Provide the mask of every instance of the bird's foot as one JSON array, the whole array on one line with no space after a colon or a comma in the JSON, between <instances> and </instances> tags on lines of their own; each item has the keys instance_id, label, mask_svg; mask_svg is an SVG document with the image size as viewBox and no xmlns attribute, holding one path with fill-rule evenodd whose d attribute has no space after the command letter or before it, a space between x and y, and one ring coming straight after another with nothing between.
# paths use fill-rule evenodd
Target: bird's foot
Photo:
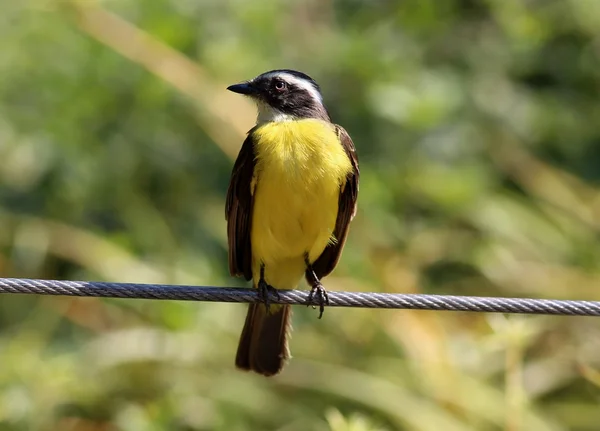
<instances>
[{"instance_id":1,"label":"bird's foot","mask_svg":"<svg viewBox=\"0 0 600 431\"><path fill-rule=\"evenodd\" d=\"M280 297L279 293L276 288L266 283L264 279L259 280L257 287L258 289L258 295L260 299L265 305L267 313L268 314L270 310L270 294L273 294L278 300Z\"/></svg>"},{"instance_id":2,"label":"bird's foot","mask_svg":"<svg viewBox=\"0 0 600 431\"><path fill-rule=\"evenodd\" d=\"M324 312L324 306L329 304L329 299L328 294L326 290L320 281L316 281L311 287L311 290L308 297L307 301L308 305L313 304L313 299L314 297L319 305L319 319L321 319ZM313 309L315 308L314 304Z\"/></svg>"}]
</instances>

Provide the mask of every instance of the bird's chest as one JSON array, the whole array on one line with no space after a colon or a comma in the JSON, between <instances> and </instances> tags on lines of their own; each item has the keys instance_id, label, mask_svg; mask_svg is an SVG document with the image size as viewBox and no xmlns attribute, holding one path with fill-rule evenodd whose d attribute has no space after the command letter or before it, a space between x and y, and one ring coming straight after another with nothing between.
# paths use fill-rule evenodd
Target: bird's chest
<instances>
[{"instance_id":1,"label":"bird's chest","mask_svg":"<svg viewBox=\"0 0 600 431\"><path fill-rule=\"evenodd\" d=\"M276 125L259 127L255 141L256 159L256 174L254 188L254 205L253 232L260 235L261 240L265 246L290 250L290 246L300 249L305 249L315 242L326 244L334 228L337 215L340 186L345 179L351 168L350 162L330 124L315 121L314 123Z\"/></svg>"},{"instance_id":2,"label":"bird's chest","mask_svg":"<svg viewBox=\"0 0 600 431\"><path fill-rule=\"evenodd\" d=\"M256 192L268 191L271 205L285 204L304 207L313 203L321 203L335 194L336 201L340 186L351 169L350 161L344 151L331 124L316 120L302 120L264 125L256 131L255 149L256 153Z\"/></svg>"}]
</instances>

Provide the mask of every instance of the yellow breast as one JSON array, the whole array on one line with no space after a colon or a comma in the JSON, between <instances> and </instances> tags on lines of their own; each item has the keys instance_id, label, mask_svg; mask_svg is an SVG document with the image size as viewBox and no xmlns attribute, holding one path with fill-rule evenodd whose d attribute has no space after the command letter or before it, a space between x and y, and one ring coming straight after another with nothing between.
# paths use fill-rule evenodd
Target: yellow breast
<instances>
[{"instance_id":1,"label":"yellow breast","mask_svg":"<svg viewBox=\"0 0 600 431\"><path fill-rule=\"evenodd\" d=\"M267 123L253 132L256 156L256 179L254 191L254 208L251 237L253 258L268 266L289 260L302 261L305 253L309 253L310 260L314 261L322 252L332 236L337 216L340 186L352 169L350 161L338 139L333 124L313 119Z\"/></svg>"}]
</instances>

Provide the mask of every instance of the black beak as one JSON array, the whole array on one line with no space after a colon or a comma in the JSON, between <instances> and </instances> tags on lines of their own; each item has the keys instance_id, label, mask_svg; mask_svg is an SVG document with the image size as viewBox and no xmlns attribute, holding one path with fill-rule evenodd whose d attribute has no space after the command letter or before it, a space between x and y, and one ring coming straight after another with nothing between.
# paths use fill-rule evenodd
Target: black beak
<instances>
[{"instance_id":1,"label":"black beak","mask_svg":"<svg viewBox=\"0 0 600 431\"><path fill-rule=\"evenodd\" d=\"M257 94L258 92L256 88L250 83L246 82L247 83L243 83L232 85L228 87L227 86L227 90L240 94L246 95L250 95Z\"/></svg>"}]
</instances>

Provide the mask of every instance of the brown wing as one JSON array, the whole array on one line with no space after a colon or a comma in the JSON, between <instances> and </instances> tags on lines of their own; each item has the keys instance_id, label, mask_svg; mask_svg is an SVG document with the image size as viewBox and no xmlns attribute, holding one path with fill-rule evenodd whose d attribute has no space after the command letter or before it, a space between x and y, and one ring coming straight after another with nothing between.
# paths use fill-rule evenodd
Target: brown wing
<instances>
[{"instance_id":1,"label":"brown wing","mask_svg":"<svg viewBox=\"0 0 600 431\"><path fill-rule=\"evenodd\" d=\"M235 276L243 276L247 281L252 278L251 236L252 213L253 206L252 185L255 163L254 146L252 136L253 128L243 143L237 158L234 164L226 200L225 215L227 222L227 228L229 252L229 269L231 274Z\"/></svg>"},{"instance_id":2,"label":"brown wing","mask_svg":"<svg viewBox=\"0 0 600 431\"><path fill-rule=\"evenodd\" d=\"M357 156L353 142L347 132L340 126L336 125L336 132L341 143L352 164L352 170L346 179L345 183L341 185L339 198L337 219L334 231L334 235L337 240L336 244L329 244L320 256L313 264L313 269L317 277L320 279L331 273L339 261L347 236L350 223L356 213L358 192L359 188L359 169Z\"/></svg>"}]
</instances>

